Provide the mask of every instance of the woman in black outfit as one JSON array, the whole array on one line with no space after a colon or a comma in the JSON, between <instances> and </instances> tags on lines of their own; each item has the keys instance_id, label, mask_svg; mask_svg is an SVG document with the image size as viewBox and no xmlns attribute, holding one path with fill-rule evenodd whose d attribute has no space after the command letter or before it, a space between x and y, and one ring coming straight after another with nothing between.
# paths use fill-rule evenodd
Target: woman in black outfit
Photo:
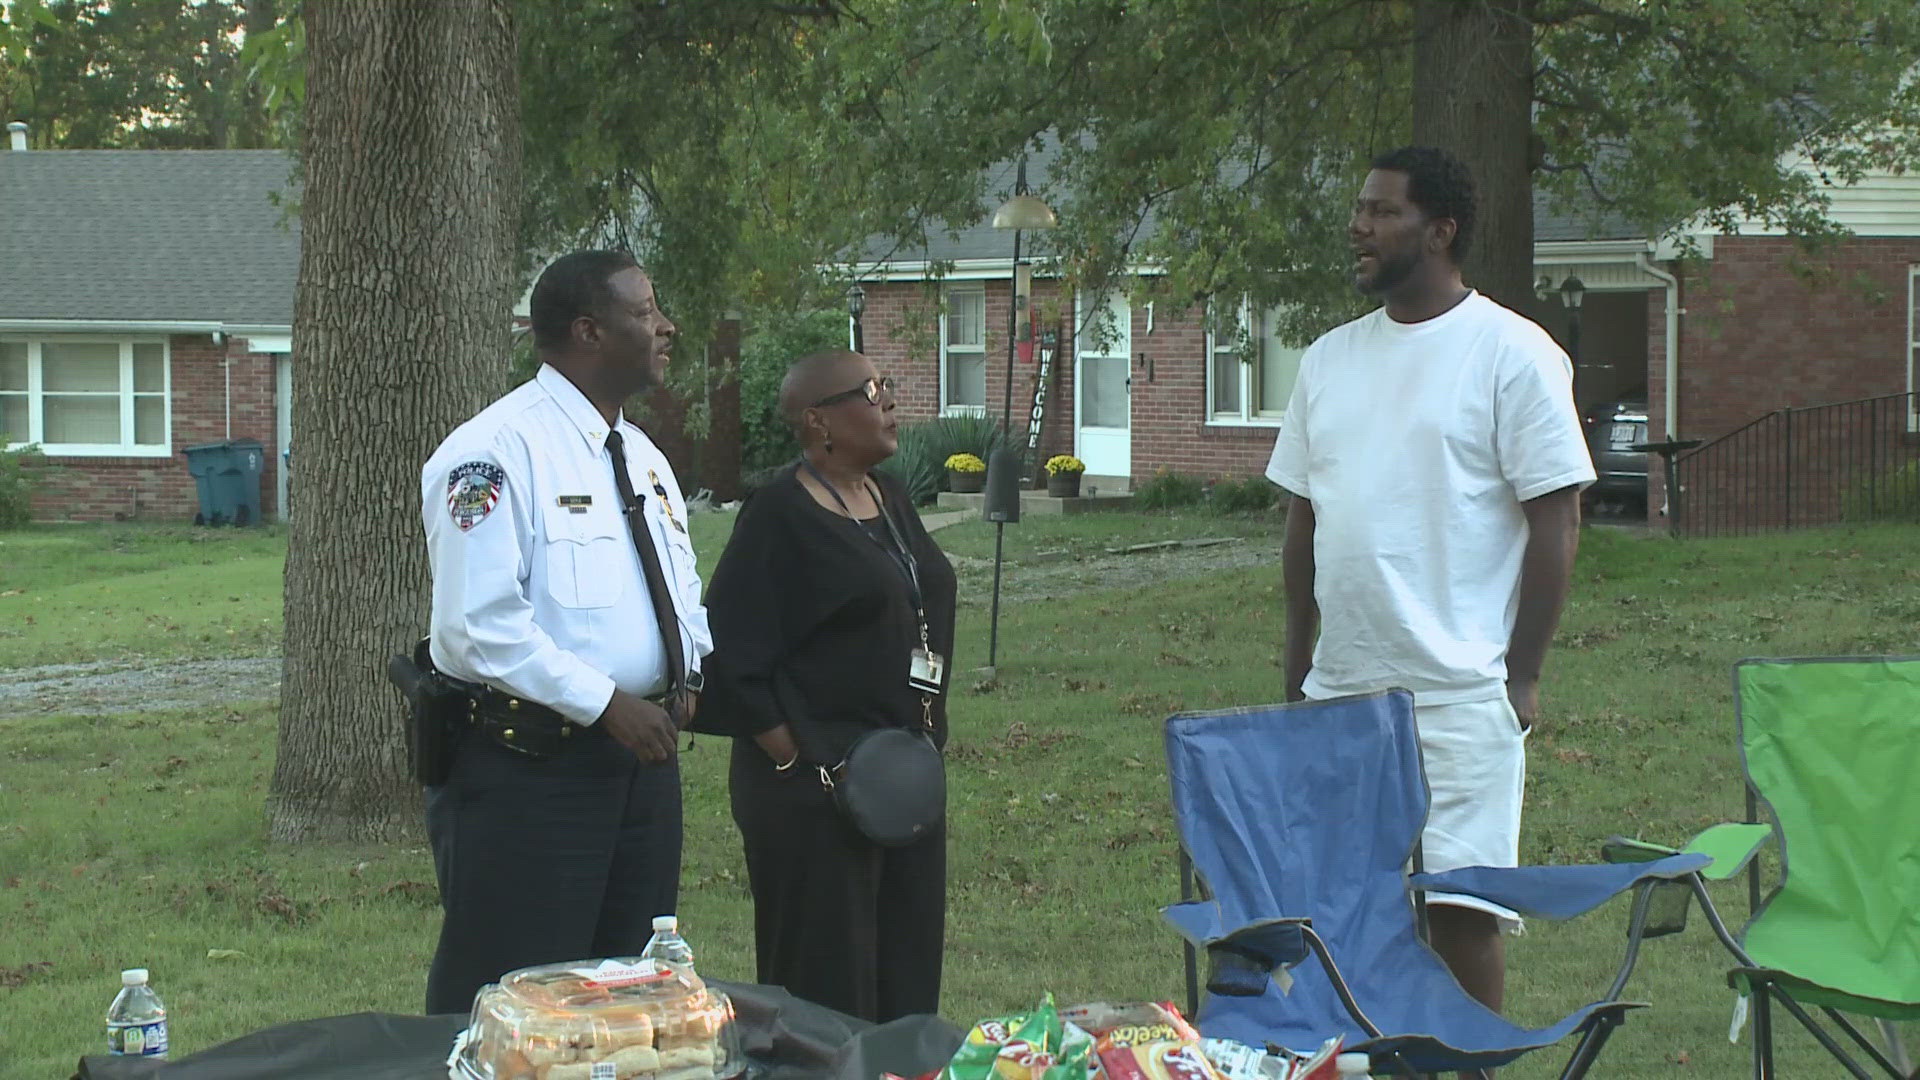
<instances>
[{"instance_id":1,"label":"woman in black outfit","mask_svg":"<svg viewBox=\"0 0 1920 1080\"><path fill-rule=\"evenodd\" d=\"M711 577L706 603L717 649L704 665L708 678L698 728L735 736L731 767L732 809L743 838L755 913L758 981L876 1023L914 1013L937 1013L944 936L945 828L906 847L884 848L869 842L839 816L817 768L839 763L857 737L876 727L928 727L937 747L946 744L946 684L952 663L955 581L950 564L921 524L901 483L873 467L893 454L898 444L891 384L860 354L836 351L796 361L782 385L781 406L804 448L800 459L749 497ZM909 672L922 641L923 614L927 650L945 660L934 695L909 685Z\"/></svg>"}]
</instances>

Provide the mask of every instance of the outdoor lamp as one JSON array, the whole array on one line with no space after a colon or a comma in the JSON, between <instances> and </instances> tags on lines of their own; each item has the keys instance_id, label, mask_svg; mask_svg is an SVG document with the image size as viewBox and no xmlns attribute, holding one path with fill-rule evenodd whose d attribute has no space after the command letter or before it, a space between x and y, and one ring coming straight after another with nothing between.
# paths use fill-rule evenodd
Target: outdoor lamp
<instances>
[{"instance_id":1,"label":"outdoor lamp","mask_svg":"<svg viewBox=\"0 0 1920 1080\"><path fill-rule=\"evenodd\" d=\"M991 225L995 229L1037 230L1054 228L1057 224L1057 218L1053 210L1042 200L1029 192L1019 191L997 209L992 216ZM1024 185L1024 166L1022 166L1020 183Z\"/></svg>"},{"instance_id":2,"label":"outdoor lamp","mask_svg":"<svg viewBox=\"0 0 1920 1080\"><path fill-rule=\"evenodd\" d=\"M862 316L864 311L865 289L856 281L847 290L847 305L850 318L852 352L864 353Z\"/></svg>"},{"instance_id":3,"label":"outdoor lamp","mask_svg":"<svg viewBox=\"0 0 1920 1080\"><path fill-rule=\"evenodd\" d=\"M1018 521L1018 481L1014 475L1024 473L1024 447L1016 448L1009 442L1012 392L1017 340L1030 303L1031 269L1021 263L1022 231L1051 229L1057 225L1056 213L1042 200L1027 190L1025 154L1018 161L1013 195L992 214L991 227L1014 230L1005 379L1003 389L1002 443L990 454L987 487L991 492L1014 493L1012 507L1004 506L1005 498L988 501L989 519L994 521L996 531L988 667L997 669L998 620L1003 560L1004 525L1010 520Z\"/></svg>"},{"instance_id":4,"label":"outdoor lamp","mask_svg":"<svg viewBox=\"0 0 1920 1080\"><path fill-rule=\"evenodd\" d=\"M1578 278L1570 275L1562 283L1559 290L1563 304L1569 310L1578 311L1582 305L1585 289L1584 283Z\"/></svg>"}]
</instances>

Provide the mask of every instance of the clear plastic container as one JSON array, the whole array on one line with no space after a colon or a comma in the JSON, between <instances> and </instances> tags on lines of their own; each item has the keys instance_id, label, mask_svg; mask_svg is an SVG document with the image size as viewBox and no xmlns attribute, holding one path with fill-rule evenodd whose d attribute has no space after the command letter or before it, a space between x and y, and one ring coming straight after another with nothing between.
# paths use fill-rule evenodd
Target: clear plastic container
<instances>
[{"instance_id":1,"label":"clear plastic container","mask_svg":"<svg viewBox=\"0 0 1920 1080\"><path fill-rule=\"evenodd\" d=\"M705 987L692 973L641 958L573 962L522 969L480 989L468 1024L449 1066L455 1080L727 1080L743 1073L746 1064L733 1023L732 1003L723 993Z\"/></svg>"},{"instance_id":2,"label":"clear plastic container","mask_svg":"<svg viewBox=\"0 0 1920 1080\"><path fill-rule=\"evenodd\" d=\"M167 1058L169 1041L166 1009L148 984L149 972L144 967L122 971L122 988L112 1002L106 1015L108 1052L115 1055L140 1056L162 1059Z\"/></svg>"}]
</instances>

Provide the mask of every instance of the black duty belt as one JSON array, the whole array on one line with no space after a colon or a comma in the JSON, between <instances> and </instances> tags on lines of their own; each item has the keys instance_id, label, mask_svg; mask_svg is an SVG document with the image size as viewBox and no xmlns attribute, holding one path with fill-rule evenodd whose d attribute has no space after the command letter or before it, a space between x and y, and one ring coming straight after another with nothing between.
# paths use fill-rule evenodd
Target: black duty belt
<instances>
[{"instance_id":1,"label":"black duty belt","mask_svg":"<svg viewBox=\"0 0 1920 1080\"><path fill-rule=\"evenodd\" d=\"M570 720L552 708L484 684L461 681L442 674L443 679L466 698L465 720L468 725L505 749L536 759L551 757L577 738L604 736L600 724L580 725ZM666 709L671 694L663 692L644 699Z\"/></svg>"}]
</instances>

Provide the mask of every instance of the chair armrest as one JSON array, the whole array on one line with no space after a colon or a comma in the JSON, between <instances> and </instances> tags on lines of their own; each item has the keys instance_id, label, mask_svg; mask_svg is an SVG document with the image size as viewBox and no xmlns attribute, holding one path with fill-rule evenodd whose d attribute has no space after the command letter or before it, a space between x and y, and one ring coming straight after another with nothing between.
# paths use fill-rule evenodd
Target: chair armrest
<instances>
[{"instance_id":1,"label":"chair armrest","mask_svg":"<svg viewBox=\"0 0 1920 1080\"><path fill-rule=\"evenodd\" d=\"M1710 880L1724 880L1739 874L1775 834L1770 824L1722 823L1710 827L1693 838L1683 850L1689 853L1705 854L1713 860L1711 866L1701 871L1702 876Z\"/></svg>"},{"instance_id":2,"label":"chair armrest","mask_svg":"<svg viewBox=\"0 0 1920 1080\"><path fill-rule=\"evenodd\" d=\"M1310 920L1299 918L1266 919L1231 928L1223 927L1217 902L1206 900L1176 904L1162 909L1163 916L1195 947L1205 950L1211 967L1206 986L1210 992L1235 996L1255 996L1264 993L1269 979L1280 976L1285 987L1284 969L1302 961L1311 954L1302 928L1310 924Z\"/></svg>"},{"instance_id":3,"label":"chair armrest","mask_svg":"<svg viewBox=\"0 0 1920 1080\"><path fill-rule=\"evenodd\" d=\"M1607 900L1648 879L1676 879L1701 870L1712 862L1705 854L1681 853L1639 863L1501 868L1478 866L1443 872L1410 875L1411 884L1419 889L1465 894L1488 900L1529 916L1560 920L1574 917L1600 906Z\"/></svg>"},{"instance_id":4,"label":"chair armrest","mask_svg":"<svg viewBox=\"0 0 1920 1080\"><path fill-rule=\"evenodd\" d=\"M1720 823L1703 830L1683 847L1678 849L1641 840L1617 836L1609 838L1601 847L1601 856L1604 861L1617 864L1645 862L1683 853L1707 855L1713 861L1699 872L1707 880L1726 880L1742 871L1774 833L1772 825L1747 823Z\"/></svg>"}]
</instances>

